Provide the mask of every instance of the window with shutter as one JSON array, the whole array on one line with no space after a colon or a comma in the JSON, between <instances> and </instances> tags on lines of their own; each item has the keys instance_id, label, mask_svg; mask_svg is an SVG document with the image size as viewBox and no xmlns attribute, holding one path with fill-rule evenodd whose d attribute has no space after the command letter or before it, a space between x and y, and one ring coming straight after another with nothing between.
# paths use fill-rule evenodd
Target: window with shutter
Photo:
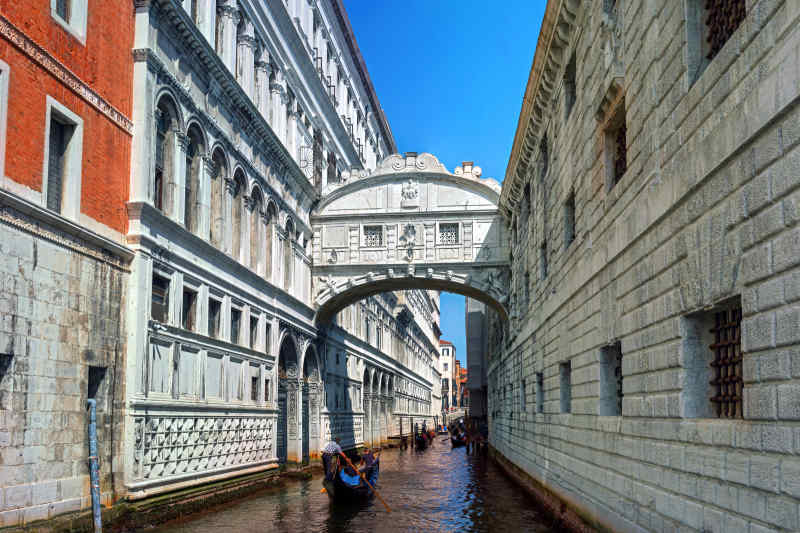
<instances>
[{"instance_id":1,"label":"window with shutter","mask_svg":"<svg viewBox=\"0 0 800 533\"><path fill-rule=\"evenodd\" d=\"M50 124L49 135L48 173L47 180L47 208L57 212L61 212L66 150L68 141L68 131L71 127L51 118Z\"/></svg>"}]
</instances>

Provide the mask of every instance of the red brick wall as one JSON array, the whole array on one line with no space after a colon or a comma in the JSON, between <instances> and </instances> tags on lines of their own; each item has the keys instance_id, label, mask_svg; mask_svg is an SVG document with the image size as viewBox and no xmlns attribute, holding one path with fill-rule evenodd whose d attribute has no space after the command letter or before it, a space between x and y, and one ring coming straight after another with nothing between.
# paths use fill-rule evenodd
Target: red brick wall
<instances>
[{"instance_id":1,"label":"red brick wall","mask_svg":"<svg viewBox=\"0 0 800 533\"><path fill-rule=\"evenodd\" d=\"M9 42L0 37L0 58L10 66L5 174L11 179L37 191L42 190L46 105L46 96L50 95L83 119L81 212L118 231L125 232L127 228L125 206L128 196L131 136ZM133 60L132 55L134 16L132 3L128 0L88 0L88 16L85 46L50 17L50 0L0 0L0 13L27 36L45 49L103 98L126 116L131 117Z\"/></svg>"}]
</instances>

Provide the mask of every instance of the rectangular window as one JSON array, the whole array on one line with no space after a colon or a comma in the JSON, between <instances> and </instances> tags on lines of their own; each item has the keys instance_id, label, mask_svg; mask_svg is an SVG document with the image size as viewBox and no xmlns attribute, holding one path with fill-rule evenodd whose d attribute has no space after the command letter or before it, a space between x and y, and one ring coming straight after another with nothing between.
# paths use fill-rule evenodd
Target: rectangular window
<instances>
[{"instance_id":1,"label":"rectangular window","mask_svg":"<svg viewBox=\"0 0 800 533\"><path fill-rule=\"evenodd\" d=\"M250 345L251 349L255 350L257 345L258 339L259 320L257 316L252 316L251 314L250 321Z\"/></svg>"},{"instance_id":2,"label":"rectangular window","mask_svg":"<svg viewBox=\"0 0 800 533\"><path fill-rule=\"evenodd\" d=\"M82 159L82 143L83 119L49 96L45 99L47 104L43 177L43 203L49 209L70 218L77 218L80 211L80 202Z\"/></svg>"},{"instance_id":3,"label":"rectangular window","mask_svg":"<svg viewBox=\"0 0 800 533\"><path fill-rule=\"evenodd\" d=\"M102 387L106 375L107 367L95 366L89 366L87 386L87 398L97 400L103 393Z\"/></svg>"},{"instance_id":4,"label":"rectangular window","mask_svg":"<svg viewBox=\"0 0 800 533\"><path fill-rule=\"evenodd\" d=\"M617 342L601 349L600 366L600 382L599 415L604 416L620 416L622 413L622 400L623 396L622 379L622 360L621 343Z\"/></svg>"},{"instance_id":5,"label":"rectangular window","mask_svg":"<svg viewBox=\"0 0 800 533\"><path fill-rule=\"evenodd\" d=\"M524 275L524 279L523 281L524 285L523 289L525 309L524 312L527 312L527 308L530 302L530 274L526 271Z\"/></svg>"},{"instance_id":6,"label":"rectangular window","mask_svg":"<svg viewBox=\"0 0 800 533\"><path fill-rule=\"evenodd\" d=\"M439 226L439 240L440 244L449 245L459 244L459 223L441 223Z\"/></svg>"},{"instance_id":7,"label":"rectangular window","mask_svg":"<svg viewBox=\"0 0 800 533\"><path fill-rule=\"evenodd\" d=\"M151 319L158 322L164 323L168 323L169 313L169 289L170 283L169 279L155 274L154 273L152 281L151 306Z\"/></svg>"},{"instance_id":8,"label":"rectangular window","mask_svg":"<svg viewBox=\"0 0 800 533\"><path fill-rule=\"evenodd\" d=\"M248 365L250 377L250 402L258 402L259 398L260 367L255 364L250 364Z\"/></svg>"},{"instance_id":9,"label":"rectangular window","mask_svg":"<svg viewBox=\"0 0 800 533\"><path fill-rule=\"evenodd\" d=\"M47 199L47 208L60 213L62 209L62 201L65 167L68 147L73 131L73 127L60 121L56 117L51 117L49 132L48 170L46 195Z\"/></svg>"},{"instance_id":10,"label":"rectangular window","mask_svg":"<svg viewBox=\"0 0 800 533\"><path fill-rule=\"evenodd\" d=\"M88 0L50 0L51 10L51 14L55 21L76 38L83 44L85 44L87 15L88 7Z\"/></svg>"},{"instance_id":11,"label":"rectangular window","mask_svg":"<svg viewBox=\"0 0 800 533\"><path fill-rule=\"evenodd\" d=\"M625 102L624 97L617 105L610 117L605 130L605 152L606 186L607 190L611 190L623 177L627 169L628 164L627 155L627 135Z\"/></svg>"},{"instance_id":12,"label":"rectangular window","mask_svg":"<svg viewBox=\"0 0 800 533\"><path fill-rule=\"evenodd\" d=\"M197 292L190 289L184 288L183 292L182 311L182 328L189 331L194 331L196 322L196 310Z\"/></svg>"},{"instance_id":13,"label":"rectangular window","mask_svg":"<svg viewBox=\"0 0 800 533\"><path fill-rule=\"evenodd\" d=\"M712 417L725 418L743 418L742 406L743 384L742 378L741 325L742 310L740 297L721 305L714 309L693 314L683 318L681 324L683 338L681 342L681 356L684 368L684 384L681 394L681 416L688 418Z\"/></svg>"},{"instance_id":14,"label":"rectangular window","mask_svg":"<svg viewBox=\"0 0 800 533\"><path fill-rule=\"evenodd\" d=\"M523 413L526 410L527 404L527 398L526 381L524 378L521 383L520 396L520 408Z\"/></svg>"},{"instance_id":15,"label":"rectangular window","mask_svg":"<svg viewBox=\"0 0 800 533\"><path fill-rule=\"evenodd\" d=\"M232 308L231 311L231 327L230 342L234 344L240 344L240 333L242 312L240 309Z\"/></svg>"},{"instance_id":16,"label":"rectangular window","mask_svg":"<svg viewBox=\"0 0 800 533\"><path fill-rule=\"evenodd\" d=\"M567 66L565 71L564 82L565 114L565 119L569 117L576 101L576 58L575 53L573 53Z\"/></svg>"},{"instance_id":17,"label":"rectangular window","mask_svg":"<svg viewBox=\"0 0 800 533\"><path fill-rule=\"evenodd\" d=\"M379 247L383 247L383 230L382 226L364 226L364 246L372 248Z\"/></svg>"},{"instance_id":18,"label":"rectangular window","mask_svg":"<svg viewBox=\"0 0 800 533\"><path fill-rule=\"evenodd\" d=\"M231 358L229 362L227 376L227 385L229 397L230 400L242 400L242 362L243 361Z\"/></svg>"},{"instance_id":19,"label":"rectangular window","mask_svg":"<svg viewBox=\"0 0 800 533\"><path fill-rule=\"evenodd\" d=\"M208 328L208 335L213 338L219 338L221 321L221 302L215 299L209 298Z\"/></svg>"},{"instance_id":20,"label":"rectangular window","mask_svg":"<svg viewBox=\"0 0 800 533\"><path fill-rule=\"evenodd\" d=\"M270 400L270 382L269 378L264 378L264 402L269 402Z\"/></svg>"},{"instance_id":21,"label":"rectangular window","mask_svg":"<svg viewBox=\"0 0 800 533\"><path fill-rule=\"evenodd\" d=\"M222 393L223 360L220 355L209 353L206 359L206 372L205 376L206 396L207 398L216 399L222 399Z\"/></svg>"},{"instance_id":22,"label":"rectangular window","mask_svg":"<svg viewBox=\"0 0 800 533\"><path fill-rule=\"evenodd\" d=\"M564 205L564 238L565 248L570 246L570 244L575 240L575 195L574 191L571 191Z\"/></svg>"},{"instance_id":23,"label":"rectangular window","mask_svg":"<svg viewBox=\"0 0 800 533\"><path fill-rule=\"evenodd\" d=\"M543 372L536 372L536 410L539 414L544 412L544 395Z\"/></svg>"},{"instance_id":24,"label":"rectangular window","mask_svg":"<svg viewBox=\"0 0 800 533\"><path fill-rule=\"evenodd\" d=\"M545 240L540 247L540 279L545 280L548 275L548 266L547 247L547 243Z\"/></svg>"},{"instance_id":25,"label":"rectangular window","mask_svg":"<svg viewBox=\"0 0 800 533\"><path fill-rule=\"evenodd\" d=\"M571 413L571 361L567 361L559 364L560 374L560 401L561 413Z\"/></svg>"}]
</instances>

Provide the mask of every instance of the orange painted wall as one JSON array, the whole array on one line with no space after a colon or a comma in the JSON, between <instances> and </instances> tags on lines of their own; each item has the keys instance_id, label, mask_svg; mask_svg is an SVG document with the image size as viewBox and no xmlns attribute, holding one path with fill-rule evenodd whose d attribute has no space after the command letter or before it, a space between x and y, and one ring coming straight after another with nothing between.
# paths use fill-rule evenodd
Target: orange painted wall
<instances>
[{"instance_id":1,"label":"orange painted wall","mask_svg":"<svg viewBox=\"0 0 800 533\"><path fill-rule=\"evenodd\" d=\"M131 149L131 136L4 38L0 38L0 58L10 66L5 175L35 190L41 191L44 156L46 97L50 96L81 117L84 125L82 164L81 212L118 231L125 232L127 228L125 205L128 195ZM109 103L127 116L131 116L133 63L132 52L134 22L133 3L128 0L88 0L86 47L50 17L50 0L0 0L0 13L14 25L63 64Z\"/></svg>"}]
</instances>

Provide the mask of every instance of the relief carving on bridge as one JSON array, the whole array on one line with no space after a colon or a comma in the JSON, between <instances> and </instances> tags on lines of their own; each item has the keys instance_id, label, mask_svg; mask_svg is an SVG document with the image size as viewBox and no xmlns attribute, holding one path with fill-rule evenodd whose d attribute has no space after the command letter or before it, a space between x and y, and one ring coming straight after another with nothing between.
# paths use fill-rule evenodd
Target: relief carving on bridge
<instances>
[{"instance_id":1,"label":"relief carving on bridge","mask_svg":"<svg viewBox=\"0 0 800 533\"><path fill-rule=\"evenodd\" d=\"M355 288L362 296L370 291L426 288L459 292L486 301L507 317L505 306L508 299L507 274L510 251L506 225L499 211L500 186L495 180L481 178L481 169L467 161L450 173L432 154L392 154L379 163L375 171L350 178L344 183L329 184L311 216L314 235L312 276L313 284L312 294L320 316L319 309L334 298L339 303Z\"/></svg>"}]
</instances>

